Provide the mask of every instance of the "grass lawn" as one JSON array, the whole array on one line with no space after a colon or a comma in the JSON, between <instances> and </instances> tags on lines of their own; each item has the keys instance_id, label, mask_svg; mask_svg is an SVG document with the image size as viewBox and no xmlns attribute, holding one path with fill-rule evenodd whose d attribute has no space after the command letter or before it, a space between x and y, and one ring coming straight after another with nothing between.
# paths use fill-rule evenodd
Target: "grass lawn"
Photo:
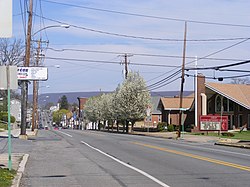
<instances>
[{"instance_id":1,"label":"grass lawn","mask_svg":"<svg viewBox=\"0 0 250 187\"><path fill-rule=\"evenodd\" d=\"M12 170L10 171L7 169L0 168L0 187L10 187L12 184L12 180L14 179L16 172L17 171Z\"/></svg>"},{"instance_id":2,"label":"grass lawn","mask_svg":"<svg viewBox=\"0 0 250 187\"><path fill-rule=\"evenodd\" d=\"M246 140L250 141L250 131L246 131L242 132L234 132L232 133L234 136L221 135L219 136L218 133L209 132L207 135L207 132L205 132L203 133L205 137L206 136L213 136L224 138L236 139L243 140L248 141ZM202 135L202 133L192 133L190 134L197 135Z\"/></svg>"}]
</instances>

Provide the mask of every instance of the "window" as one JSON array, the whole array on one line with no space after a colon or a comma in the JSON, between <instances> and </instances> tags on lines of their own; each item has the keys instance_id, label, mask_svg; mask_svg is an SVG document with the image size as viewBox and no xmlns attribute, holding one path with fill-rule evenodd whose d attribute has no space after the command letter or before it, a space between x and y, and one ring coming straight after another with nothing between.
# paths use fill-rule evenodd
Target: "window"
<instances>
[{"instance_id":1,"label":"window","mask_svg":"<svg viewBox=\"0 0 250 187\"><path fill-rule=\"evenodd\" d=\"M224 97L223 98L223 111L227 112L228 110L228 99Z\"/></svg>"},{"instance_id":2,"label":"window","mask_svg":"<svg viewBox=\"0 0 250 187\"><path fill-rule=\"evenodd\" d=\"M158 115L158 122L161 122L161 115Z\"/></svg>"},{"instance_id":3,"label":"window","mask_svg":"<svg viewBox=\"0 0 250 187\"><path fill-rule=\"evenodd\" d=\"M212 107L211 100L209 100L208 103L208 113L212 113Z\"/></svg>"},{"instance_id":4,"label":"window","mask_svg":"<svg viewBox=\"0 0 250 187\"><path fill-rule=\"evenodd\" d=\"M229 111L232 111L230 112L234 111L234 104L231 100L227 100L229 101Z\"/></svg>"},{"instance_id":5,"label":"window","mask_svg":"<svg viewBox=\"0 0 250 187\"><path fill-rule=\"evenodd\" d=\"M248 114L248 128L250 128L250 114Z\"/></svg>"},{"instance_id":6,"label":"window","mask_svg":"<svg viewBox=\"0 0 250 187\"><path fill-rule=\"evenodd\" d=\"M239 105L238 106L238 111L241 111L239 112L243 111L243 107Z\"/></svg>"},{"instance_id":7,"label":"window","mask_svg":"<svg viewBox=\"0 0 250 187\"><path fill-rule=\"evenodd\" d=\"M219 95L217 95L215 99L215 110L216 112L220 112L221 110L221 96Z\"/></svg>"},{"instance_id":8,"label":"window","mask_svg":"<svg viewBox=\"0 0 250 187\"><path fill-rule=\"evenodd\" d=\"M238 127L240 127L244 124L241 123L243 122L242 119L242 114L239 114L238 117Z\"/></svg>"}]
</instances>

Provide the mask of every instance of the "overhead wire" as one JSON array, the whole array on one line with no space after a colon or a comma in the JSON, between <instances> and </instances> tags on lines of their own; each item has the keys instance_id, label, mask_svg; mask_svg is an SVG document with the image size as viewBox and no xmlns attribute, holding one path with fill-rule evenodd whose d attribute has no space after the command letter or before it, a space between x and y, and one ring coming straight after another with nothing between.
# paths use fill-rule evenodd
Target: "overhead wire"
<instances>
[{"instance_id":1,"label":"overhead wire","mask_svg":"<svg viewBox=\"0 0 250 187\"><path fill-rule=\"evenodd\" d=\"M112 61L97 60L89 59L85 59L69 58L55 57L51 57L47 56L44 58L51 60L56 60L73 61L84 62L97 63L114 64L120 65L120 62L116 61L118 62ZM159 64L155 64L139 63L133 63L135 62L129 64L137 66L142 66L159 67L163 67L167 68L172 67L179 67L177 66L169 65Z\"/></svg>"},{"instance_id":2,"label":"overhead wire","mask_svg":"<svg viewBox=\"0 0 250 187\"><path fill-rule=\"evenodd\" d=\"M203 21L187 19L183 19L167 17L158 16L141 14L128 12L112 10L97 8L85 6L72 4L68 3L57 2L48 0L41 0L45 2L50 3L67 6L79 8L91 10L117 14L132 16L141 17L147 18L164 20L182 22L187 22L199 24L204 24L213 25L224 26L237 27L241 27L250 28L250 25L240 24L225 23L215 22Z\"/></svg>"},{"instance_id":3,"label":"overhead wire","mask_svg":"<svg viewBox=\"0 0 250 187\"><path fill-rule=\"evenodd\" d=\"M221 76L217 77L205 76L205 78L210 79L229 79L238 78L250 76L250 74L245 74L243 75L228 76ZM193 77L198 77L196 75L190 74L184 74L188 77L190 76Z\"/></svg>"},{"instance_id":4,"label":"overhead wire","mask_svg":"<svg viewBox=\"0 0 250 187\"><path fill-rule=\"evenodd\" d=\"M81 26L73 25L75 24L70 24L66 22L60 21L50 18L43 16L42 16L44 19L52 21L57 23L70 25L71 27L84 30L101 34L109 35L118 37L122 37L134 39L150 40L155 41L160 41L183 42L183 39L179 39L163 38L150 37L142 36L137 36L125 34L115 33L101 30L89 28ZM241 37L237 38L221 38L199 39L188 39L185 41L190 42L209 42L226 41L239 40L246 39L250 39L249 37ZM40 16L36 14L35 16Z\"/></svg>"},{"instance_id":5,"label":"overhead wire","mask_svg":"<svg viewBox=\"0 0 250 187\"><path fill-rule=\"evenodd\" d=\"M70 51L77 52L97 53L105 54L109 54L122 55L125 53L131 55L137 56L150 57L168 58L175 58L182 59L183 57L179 55L171 55L155 54L143 53L125 52L110 51L94 50L82 49L64 48L60 49L56 49L52 47L48 47L48 50L50 50L58 52ZM206 58L202 58L199 60L206 60L223 61L242 61L245 59L241 59L225 58L208 58L204 57ZM196 59L196 57L188 56L186 56L186 59Z\"/></svg>"}]
</instances>

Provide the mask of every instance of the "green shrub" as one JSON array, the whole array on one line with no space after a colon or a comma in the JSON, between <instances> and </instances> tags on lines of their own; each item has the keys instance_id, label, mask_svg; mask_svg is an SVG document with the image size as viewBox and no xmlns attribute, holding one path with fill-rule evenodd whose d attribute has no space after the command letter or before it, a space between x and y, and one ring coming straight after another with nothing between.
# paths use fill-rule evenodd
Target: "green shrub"
<instances>
[{"instance_id":1,"label":"green shrub","mask_svg":"<svg viewBox=\"0 0 250 187\"><path fill-rule=\"evenodd\" d=\"M167 127L169 132L173 132L174 130L174 125L173 124L169 124L168 127Z\"/></svg>"},{"instance_id":2,"label":"green shrub","mask_svg":"<svg viewBox=\"0 0 250 187\"><path fill-rule=\"evenodd\" d=\"M8 122L8 114L3 114L1 119L0 120L7 122ZM10 122L13 123L14 123L16 119L15 118L14 116L10 116Z\"/></svg>"},{"instance_id":3,"label":"green shrub","mask_svg":"<svg viewBox=\"0 0 250 187\"><path fill-rule=\"evenodd\" d=\"M162 131L166 130L167 124L166 122L159 122L157 125L157 127L158 131Z\"/></svg>"}]
</instances>

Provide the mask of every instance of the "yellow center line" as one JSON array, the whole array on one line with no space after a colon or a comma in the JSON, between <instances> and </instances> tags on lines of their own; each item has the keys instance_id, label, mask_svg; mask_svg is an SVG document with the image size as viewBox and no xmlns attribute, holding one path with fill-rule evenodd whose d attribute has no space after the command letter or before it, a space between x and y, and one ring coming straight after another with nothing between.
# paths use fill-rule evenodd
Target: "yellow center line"
<instances>
[{"instance_id":1,"label":"yellow center line","mask_svg":"<svg viewBox=\"0 0 250 187\"><path fill-rule=\"evenodd\" d=\"M197 155L192 154L179 151L169 149L152 145L148 144L141 143L137 142L131 142L134 144L150 148L166 152L175 154L180 155L197 159L209 162L218 164L235 168L247 171L250 171L250 167L241 165L228 162L227 162L220 160L210 158Z\"/></svg>"}]
</instances>

